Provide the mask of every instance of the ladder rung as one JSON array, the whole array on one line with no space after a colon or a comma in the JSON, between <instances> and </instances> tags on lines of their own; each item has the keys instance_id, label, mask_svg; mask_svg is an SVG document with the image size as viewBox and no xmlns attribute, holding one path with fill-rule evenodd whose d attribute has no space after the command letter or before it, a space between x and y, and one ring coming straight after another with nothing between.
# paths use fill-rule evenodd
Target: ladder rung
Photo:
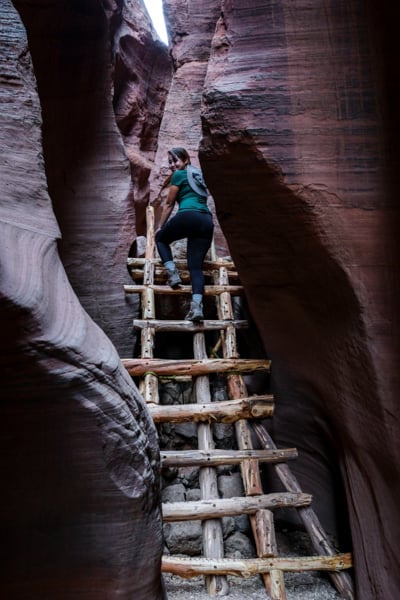
<instances>
[{"instance_id":1,"label":"ladder rung","mask_svg":"<svg viewBox=\"0 0 400 600\"><path fill-rule=\"evenodd\" d=\"M129 268L130 275L134 281L138 280L142 280L144 275L144 268ZM155 269L154 276L155 280L159 280L165 283L167 276L165 269L157 265ZM190 280L190 271L180 268L179 271L180 276L182 280ZM230 283L233 279L238 281L239 277L237 271L229 271L229 277ZM204 268L203 264L203 273L205 277L212 277L215 272L211 269Z\"/></svg>"},{"instance_id":2,"label":"ladder rung","mask_svg":"<svg viewBox=\"0 0 400 600\"><path fill-rule=\"evenodd\" d=\"M172 288L168 285L155 285L157 284L141 285L124 285L124 291L127 293L141 293L147 289L151 289L156 293L170 295L181 295L192 294L192 286L188 285L177 288ZM206 285L204 288L204 295L209 296L213 296L228 292L233 295L244 295L244 288L240 285Z\"/></svg>"},{"instance_id":3,"label":"ladder rung","mask_svg":"<svg viewBox=\"0 0 400 600\"><path fill-rule=\"evenodd\" d=\"M272 416L273 412L273 395L262 395L245 398L209 403L199 403L172 405L159 405L149 404L148 407L152 416L154 421L159 423L166 422L212 422L217 421L227 423L232 423L240 419L264 418Z\"/></svg>"},{"instance_id":4,"label":"ladder rung","mask_svg":"<svg viewBox=\"0 0 400 600\"><path fill-rule=\"evenodd\" d=\"M298 454L296 448L289 448L275 451L255 450L214 450L206 451L196 450L174 451L160 451L161 462L163 467L170 467L174 466L179 467L189 466L210 467L240 464L243 460L250 459L254 459L260 462L275 463L297 458Z\"/></svg>"},{"instance_id":5,"label":"ladder rung","mask_svg":"<svg viewBox=\"0 0 400 600\"><path fill-rule=\"evenodd\" d=\"M311 494L282 492L254 496L208 499L209 500L190 501L170 503L162 503L163 520L166 522L176 521L199 520L219 518L226 516L235 516L243 514L254 514L261 509L272 509L288 507L300 507L309 505L312 500Z\"/></svg>"},{"instance_id":6,"label":"ladder rung","mask_svg":"<svg viewBox=\"0 0 400 600\"><path fill-rule=\"evenodd\" d=\"M189 321L176 320L138 319L133 319L133 328L138 329L153 328L159 332L185 331L190 332L197 332L209 330L217 330L226 329L231 326L235 327L235 329L244 329L248 327L248 321L244 320L231 320L227 321L215 320L206 320L196 323Z\"/></svg>"},{"instance_id":7,"label":"ladder rung","mask_svg":"<svg viewBox=\"0 0 400 600\"><path fill-rule=\"evenodd\" d=\"M243 359L233 358L227 359L223 358L219 359L186 359L181 360L165 359L120 359L131 376L142 376L149 372L161 376L190 375L192 376L205 375L212 373L233 373L238 372L243 373L255 371L269 371L271 361L264 359Z\"/></svg>"},{"instance_id":8,"label":"ladder rung","mask_svg":"<svg viewBox=\"0 0 400 600\"><path fill-rule=\"evenodd\" d=\"M237 270L234 264L231 260L222 258L218 258L215 260L208 260L206 259L203 263L203 267L207 269L217 269L221 267L225 267L228 271L233 270ZM132 267L139 266L137 267L144 266L148 262L150 262L161 267L162 263L159 258L151 258L151 259L131 257L127 259L127 265ZM174 259L175 264L179 268L187 268L187 260L183 259Z\"/></svg>"},{"instance_id":9,"label":"ladder rung","mask_svg":"<svg viewBox=\"0 0 400 600\"><path fill-rule=\"evenodd\" d=\"M277 557L241 559L228 558L212 559L200 557L193 557L189 558L183 557L163 556L161 570L165 573L171 573L184 578L188 578L210 574L225 574L242 577L247 577L264 573L268 573L272 570L280 570L286 572L317 571L339 571L352 568L352 553L343 553L330 557L322 556L300 557Z\"/></svg>"}]
</instances>

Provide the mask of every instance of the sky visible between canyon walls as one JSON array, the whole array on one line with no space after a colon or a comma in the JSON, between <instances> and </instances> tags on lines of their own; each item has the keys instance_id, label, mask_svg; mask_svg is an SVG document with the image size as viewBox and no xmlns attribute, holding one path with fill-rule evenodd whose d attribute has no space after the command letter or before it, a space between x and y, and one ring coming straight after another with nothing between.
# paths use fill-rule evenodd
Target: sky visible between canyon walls
<instances>
[{"instance_id":1,"label":"sky visible between canyon walls","mask_svg":"<svg viewBox=\"0 0 400 600\"><path fill-rule=\"evenodd\" d=\"M161 40L166 44L168 44L168 38L163 13L162 0L144 0L144 3L155 28Z\"/></svg>"}]
</instances>

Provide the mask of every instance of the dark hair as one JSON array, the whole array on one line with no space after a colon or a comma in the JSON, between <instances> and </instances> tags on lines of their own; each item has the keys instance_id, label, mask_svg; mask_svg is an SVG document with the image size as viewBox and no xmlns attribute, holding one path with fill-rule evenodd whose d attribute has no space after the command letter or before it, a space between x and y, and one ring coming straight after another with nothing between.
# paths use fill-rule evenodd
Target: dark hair
<instances>
[{"instance_id":1,"label":"dark hair","mask_svg":"<svg viewBox=\"0 0 400 600\"><path fill-rule=\"evenodd\" d=\"M174 156L176 156L182 160L188 162L188 164L191 164L191 162L189 154L185 148L181 147L175 147L168 151L168 153Z\"/></svg>"}]
</instances>

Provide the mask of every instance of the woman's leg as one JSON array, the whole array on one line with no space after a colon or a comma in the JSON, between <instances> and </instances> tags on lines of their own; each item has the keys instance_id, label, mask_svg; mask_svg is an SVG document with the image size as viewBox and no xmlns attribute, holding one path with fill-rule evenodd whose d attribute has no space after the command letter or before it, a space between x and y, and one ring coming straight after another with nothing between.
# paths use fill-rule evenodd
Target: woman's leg
<instances>
[{"instance_id":1,"label":"woman's leg","mask_svg":"<svg viewBox=\"0 0 400 600\"><path fill-rule=\"evenodd\" d=\"M204 282L203 263L206 255L210 247L212 239L210 240L203 238L189 238L187 246L187 257L188 267L190 274L193 294L204 294Z\"/></svg>"},{"instance_id":2,"label":"woman's leg","mask_svg":"<svg viewBox=\"0 0 400 600\"><path fill-rule=\"evenodd\" d=\"M168 284L174 288L179 286L182 282L176 267L174 263L170 245L172 242L183 237L181 233L181 227L178 220L175 216L166 223L156 234L155 238L156 244L161 260L163 263L168 275Z\"/></svg>"},{"instance_id":3,"label":"woman's leg","mask_svg":"<svg viewBox=\"0 0 400 600\"><path fill-rule=\"evenodd\" d=\"M213 232L213 226L212 217L206 213L196 213L197 222L197 227L193 228L194 234L188 236L187 249L187 257L188 267L190 274L193 294L203 294L204 290L204 283L203 262L212 242Z\"/></svg>"},{"instance_id":4,"label":"woman's leg","mask_svg":"<svg viewBox=\"0 0 400 600\"><path fill-rule=\"evenodd\" d=\"M170 245L173 241L180 239L187 238L187 257L188 267L190 274L193 294L203 294L204 286L203 262L208 250L211 245L213 234L213 223L211 214L197 211L184 211L173 216L156 235L156 243L159 254L163 263L173 260Z\"/></svg>"}]
</instances>

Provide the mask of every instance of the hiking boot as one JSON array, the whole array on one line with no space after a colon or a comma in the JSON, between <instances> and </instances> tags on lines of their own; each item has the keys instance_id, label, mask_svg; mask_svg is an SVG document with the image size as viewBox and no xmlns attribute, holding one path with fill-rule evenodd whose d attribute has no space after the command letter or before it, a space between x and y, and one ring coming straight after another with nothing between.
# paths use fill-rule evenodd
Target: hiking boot
<instances>
[{"instance_id":1,"label":"hiking boot","mask_svg":"<svg viewBox=\"0 0 400 600\"><path fill-rule=\"evenodd\" d=\"M185 320L189 320L195 322L201 321L204 320L203 310L203 306L202 302L191 301L190 309L189 311L185 317Z\"/></svg>"},{"instance_id":2,"label":"hiking boot","mask_svg":"<svg viewBox=\"0 0 400 600\"><path fill-rule=\"evenodd\" d=\"M178 272L175 265L173 269L167 269L167 281L170 286L170 287L175 288L182 284L182 281Z\"/></svg>"}]
</instances>

